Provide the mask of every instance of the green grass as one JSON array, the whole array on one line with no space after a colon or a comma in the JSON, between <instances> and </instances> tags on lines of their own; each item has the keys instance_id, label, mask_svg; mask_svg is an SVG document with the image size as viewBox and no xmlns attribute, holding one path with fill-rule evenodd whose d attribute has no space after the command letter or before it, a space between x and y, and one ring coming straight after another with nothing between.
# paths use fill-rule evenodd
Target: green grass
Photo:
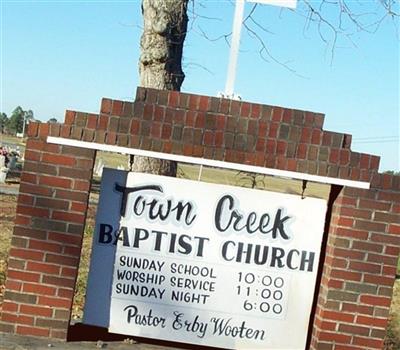
<instances>
[{"instance_id":1,"label":"green grass","mask_svg":"<svg viewBox=\"0 0 400 350\"><path fill-rule=\"evenodd\" d=\"M389 320L385 342L385 350L400 350L400 280L397 280L394 285L393 295L392 298L392 302L390 310Z\"/></svg>"},{"instance_id":2,"label":"green grass","mask_svg":"<svg viewBox=\"0 0 400 350\"><path fill-rule=\"evenodd\" d=\"M12 143L22 147L25 147L26 140L25 138L21 138L14 136L0 133L0 144L5 143Z\"/></svg>"},{"instance_id":3,"label":"green grass","mask_svg":"<svg viewBox=\"0 0 400 350\"><path fill-rule=\"evenodd\" d=\"M96 162L95 169L97 164L101 161L103 163L105 167L113 168L117 168L118 166L122 166L126 169L128 169L129 161L129 155L126 155L108 152L98 151L96 157Z\"/></svg>"},{"instance_id":4,"label":"green grass","mask_svg":"<svg viewBox=\"0 0 400 350\"><path fill-rule=\"evenodd\" d=\"M216 183L244 187L251 187L255 184L254 188L267 190L284 193L301 195L302 191L303 182L300 180L287 179L279 177L258 175L230 170L220 169L207 167L203 167L201 175L201 181L212 183ZM317 183L307 182L304 194L306 196L328 199L330 188L329 185ZM191 165L180 164L178 168L179 176L194 180L197 180L199 176L200 167Z\"/></svg>"},{"instance_id":5,"label":"green grass","mask_svg":"<svg viewBox=\"0 0 400 350\"><path fill-rule=\"evenodd\" d=\"M89 271L91 246L93 237L93 228L92 224L87 224L85 228L84 236L82 246L82 251L80 261L79 271L77 280L75 288L75 292L72 311L72 319L81 319L83 315L83 310L85 299L86 290L87 282Z\"/></svg>"},{"instance_id":6,"label":"green grass","mask_svg":"<svg viewBox=\"0 0 400 350\"><path fill-rule=\"evenodd\" d=\"M400 275L400 258L398 259L397 270L397 274Z\"/></svg>"},{"instance_id":7,"label":"green grass","mask_svg":"<svg viewBox=\"0 0 400 350\"><path fill-rule=\"evenodd\" d=\"M301 195L303 182L300 180L287 179L279 177L256 175L250 175L232 170L220 169L208 167L203 167L201 175L201 181L205 182L247 187L251 187L255 183L255 188L262 189L284 193L296 194ZM105 167L114 168L122 166L127 170L129 165L129 156L125 155L108 152L98 152L96 158L96 165L101 161ZM314 197L327 199L329 195L330 186L325 184L317 183L307 182L304 195ZM181 177L193 180L197 180L199 176L200 166L184 164L178 164L178 177ZM95 174L97 180L98 178Z\"/></svg>"},{"instance_id":8,"label":"green grass","mask_svg":"<svg viewBox=\"0 0 400 350\"><path fill-rule=\"evenodd\" d=\"M4 290L4 286L6 275L8 254L9 246L10 248L14 220L15 216L16 200L16 196L6 195L0 194L0 303Z\"/></svg>"}]
</instances>

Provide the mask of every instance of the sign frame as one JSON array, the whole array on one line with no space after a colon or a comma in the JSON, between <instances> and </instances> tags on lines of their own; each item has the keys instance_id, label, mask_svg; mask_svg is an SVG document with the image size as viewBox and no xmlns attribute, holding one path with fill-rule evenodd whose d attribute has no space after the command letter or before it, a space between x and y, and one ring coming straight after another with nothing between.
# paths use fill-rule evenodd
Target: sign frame
<instances>
[{"instance_id":1,"label":"sign frame","mask_svg":"<svg viewBox=\"0 0 400 350\"><path fill-rule=\"evenodd\" d=\"M303 334L304 348L307 335L307 331L309 322L309 315L311 312L311 308L313 300L315 289L315 280L317 276L319 256L319 250L321 246L325 222L326 208L327 204L324 200L312 198L301 199L301 197L296 195L290 195L279 193L250 189L246 189L238 187L229 186L223 185L209 184L196 182L195 181L172 178L165 178L161 176L156 176L147 174L133 173L129 173L126 180L125 187L131 187L129 178L130 176L148 179L150 179L149 181L153 183L157 182L159 179L163 184L164 182L171 183L175 182L180 184L174 189L173 193L179 192L179 187L185 187L187 183L192 185L194 184L201 187L201 193L204 193L206 187L210 187L212 189L211 192L215 192L216 189L223 189L221 193L225 191L234 191L245 193L249 193L249 191L257 196L263 195L266 196L267 194L273 197L275 196L280 197L286 197L294 199L300 203L304 208L304 204L308 201L318 201L323 204L323 209L320 213L320 217L321 221L319 224L319 239L317 245L319 248L317 254L316 261L314 261L314 271L313 276L314 282L308 294L308 306L307 316L303 320L304 327ZM169 338L169 337L159 333L155 336L146 332L136 331L128 332L136 336L153 338L166 340L173 341L177 341L185 343L194 343L190 339L184 338L186 337L180 338L175 334L173 338ZM194 344L206 346L213 346L229 348L248 348L248 344L243 342L228 344L221 342L216 341L206 342L207 343L199 342L195 342ZM114 333L120 333L127 334L127 327L119 325L115 325L115 320L113 320L113 311L111 311L110 325L109 330ZM108 326L107 322L104 322L105 318L104 317L102 322L93 321L92 319L85 317L85 322L102 326ZM114 187L112 192L117 201L121 203L121 193L117 194ZM108 175L109 170L105 168L105 177L109 179L113 179L113 176ZM126 210L131 211L132 209L132 203L129 204L129 200L128 198ZM118 247L116 250L114 249L111 260L115 258L115 254L117 254L117 260L118 258ZM274 342L269 348L279 349L278 345ZM134 223L137 224L141 221L139 217L134 217ZM135 256L141 256L142 251L138 250L135 252ZM252 306L248 302L245 307L256 307L257 301ZM90 307L85 308L85 316L88 312L90 315ZM118 228L120 230L123 226L123 221L122 219ZM252 201L254 204L254 199L250 199L250 206L249 208L253 206ZM98 239L95 232L94 239L94 245ZM98 212L97 219L101 218L102 214ZM223 303L223 299L220 298L217 304ZM265 344L262 344L260 348L266 349ZM113 309L113 298L111 301L111 309ZM96 230L98 233L98 221L96 224ZM276 293L285 293L285 291L276 291ZM279 347L282 349L288 349L287 345L284 347ZM114 211L116 207L119 207L119 205L112 206ZM143 181L140 179L139 184L143 185ZM139 302L136 297L136 304L139 305L140 301ZM238 202L242 202L243 198L243 194L240 198L242 199ZM225 281L224 284L225 285L230 282ZM114 285L110 288L114 291ZM252 348L257 345L251 344ZM102 182L102 193L104 187ZM104 263L104 256L102 256L102 260ZM106 289L110 291L109 285ZM163 307L159 305L158 310ZM261 275L262 278L268 275ZM90 298L90 294L88 289L89 300ZM118 170L112 170L112 172L116 172ZM208 203L206 207L211 207ZM120 176L121 180L125 177ZM115 184L116 181L110 180ZM110 203L109 199L105 202ZM282 237L285 236L281 231ZM147 253L143 253L148 256L148 249ZM116 277L115 272L114 274L114 280ZM162 255L157 257L161 259ZM181 192L181 196L185 193ZM223 312L223 310L219 310L219 312ZM189 229L186 226L185 230ZM277 230L276 234L280 233ZM222 271L221 275L225 274ZM120 319L120 316L115 318ZM299 321L296 321L297 326ZM296 348L300 349L302 346ZM204 197L210 197L209 195ZM170 227L167 224L166 227ZM104 234L103 236L103 242L104 240ZM169 275L168 278L172 278ZM230 306L224 306L227 308ZM123 331L119 330L123 328ZM122 183L125 181L123 179ZM295 282L298 284L300 282ZM266 303L264 303L265 308ZM170 330L168 333L172 332ZM125 240L125 237L122 239ZM275 333L275 331L271 333ZM276 222L276 216L275 219Z\"/></svg>"}]
</instances>

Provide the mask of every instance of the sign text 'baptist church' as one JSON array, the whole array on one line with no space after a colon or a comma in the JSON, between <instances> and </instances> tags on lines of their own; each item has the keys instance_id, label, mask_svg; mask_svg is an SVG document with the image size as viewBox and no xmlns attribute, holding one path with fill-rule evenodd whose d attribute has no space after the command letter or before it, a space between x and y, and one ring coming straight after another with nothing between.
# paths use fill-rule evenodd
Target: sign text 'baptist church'
<instances>
[{"instance_id":1,"label":"sign text 'baptist church'","mask_svg":"<svg viewBox=\"0 0 400 350\"><path fill-rule=\"evenodd\" d=\"M324 200L271 192L137 173L106 169L103 174L94 238L84 322L109 328L110 332L202 345L234 349L304 349L311 310L327 204Z\"/></svg>"}]
</instances>

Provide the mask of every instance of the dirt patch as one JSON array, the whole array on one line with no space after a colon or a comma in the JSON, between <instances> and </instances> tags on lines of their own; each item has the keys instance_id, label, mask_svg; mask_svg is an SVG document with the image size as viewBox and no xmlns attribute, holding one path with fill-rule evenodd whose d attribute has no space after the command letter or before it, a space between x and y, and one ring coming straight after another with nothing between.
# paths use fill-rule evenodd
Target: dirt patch
<instances>
[{"instance_id":1,"label":"dirt patch","mask_svg":"<svg viewBox=\"0 0 400 350\"><path fill-rule=\"evenodd\" d=\"M11 243L11 239L15 216L16 202L16 196L12 195L4 195L0 194L0 310L1 306L3 297L5 280L7 267L8 251Z\"/></svg>"},{"instance_id":2,"label":"dirt patch","mask_svg":"<svg viewBox=\"0 0 400 350\"><path fill-rule=\"evenodd\" d=\"M400 279L395 282L389 319L389 324L387 329L387 333L385 341L385 350L396 350L400 349Z\"/></svg>"},{"instance_id":3,"label":"dirt patch","mask_svg":"<svg viewBox=\"0 0 400 350\"><path fill-rule=\"evenodd\" d=\"M80 264L78 272L77 282L75 287L75 291L72 312L71 318L75 320L82 318L83 314L83 310L85 301L87 281L89 271L91 251L95 218L95 214L97 209L97 203L98 197L97 193L92 193L90 197L89 206L86 223L83 240Z\"/></svg>"}]
</instances>

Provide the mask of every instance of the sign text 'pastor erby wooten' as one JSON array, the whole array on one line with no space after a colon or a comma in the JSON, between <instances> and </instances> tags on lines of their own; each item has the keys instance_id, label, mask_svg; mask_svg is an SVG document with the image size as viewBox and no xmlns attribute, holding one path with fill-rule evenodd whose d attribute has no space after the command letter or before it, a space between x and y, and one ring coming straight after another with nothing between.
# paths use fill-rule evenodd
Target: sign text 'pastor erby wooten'
<instances>
[{"instance_id":1,"label":"sign text 'pastor erby wooten'","mask_svg":"<svg viewBox=\"0 0 400 350\"><path fill-rule=\"evenodd\" d=\"M326 201L309 197L304 199L299 196L136 173L106 169L103 176L97 216L84 322L108 327L111 332L173 341L235 349L304 349L313 297L326 210Z\"/></svg>"}]
</instances>

